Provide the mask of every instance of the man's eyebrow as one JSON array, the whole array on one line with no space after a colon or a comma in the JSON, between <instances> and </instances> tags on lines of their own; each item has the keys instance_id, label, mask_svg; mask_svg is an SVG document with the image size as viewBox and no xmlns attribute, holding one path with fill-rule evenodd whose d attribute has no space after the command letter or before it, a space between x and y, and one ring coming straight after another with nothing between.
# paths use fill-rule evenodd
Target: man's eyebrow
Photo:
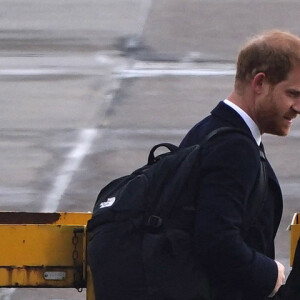
<instances>
[{"instance_id":1,"label":"man's eyebrow","mask_svg":"<svg viewBox=\"0 0 300 300\"><path fill-rule=\"evenodd\" d=\"M300 95L300 89L294 88L287 88L287 92L293 95Z\"/></svg>"}]
</instances>

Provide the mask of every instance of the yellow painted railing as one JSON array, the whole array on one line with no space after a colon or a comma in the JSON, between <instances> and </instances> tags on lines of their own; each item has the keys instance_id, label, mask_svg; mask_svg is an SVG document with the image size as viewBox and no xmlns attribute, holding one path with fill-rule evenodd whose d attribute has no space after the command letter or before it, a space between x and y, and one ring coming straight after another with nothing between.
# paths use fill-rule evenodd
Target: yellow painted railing
<instances>
[{"instance_id":1,"label":"yellow painted railing","mask_svg":"<svg viewBox=\"0 0 300 300\"><path fill-rule=\"evenodd\" d=\"M75 288L79 290L87 288L86 298L89 300L94 300L93 290L93 286L90 273L86 263L86 226L87 222L91 217L91 213L36 213L0 212L0 233L2 244L0 248L0 287L32 287Z\"/></svg>"}]
</instances>

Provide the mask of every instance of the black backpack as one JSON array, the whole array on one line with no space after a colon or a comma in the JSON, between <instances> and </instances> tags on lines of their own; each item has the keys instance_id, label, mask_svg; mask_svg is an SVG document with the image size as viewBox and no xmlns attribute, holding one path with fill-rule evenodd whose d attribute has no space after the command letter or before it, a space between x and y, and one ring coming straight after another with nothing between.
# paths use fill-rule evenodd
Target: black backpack
<instances>
[{"instance_id":1,"label":"black backpack","mask_svg":"<svg viewBox=\"0 0 300 300\"><path fill-rule=\"evenodd\" d=\"M147 164L129 175L116 179L102 189L95 204L92 217L88 224L88 231L97 237L97 243L102 244L97 253L97 258L91 256L90 261L91 269L99 268L100 277L99 282L103 291L102 299L124 300L129 299L149 299L207 300L212 299L212 294L207 277L195 257L192 236L194 209L194 200L198 190L198 177L193 175L199 170L201 163L201 148L209 140L217 135L232 132L238 132L248 135L244 131L228 127L222 127L213 131L205 137L201 144L185 148L179 148L171 144L165 143L154 146L150 152ZM261 151L261 169L252 195L258 208L262 202L256 199L264 199L266 178L263 153ZM156 156L154 152L162 146L168 148L170 152Z\"/></svg>"}]
</instances>

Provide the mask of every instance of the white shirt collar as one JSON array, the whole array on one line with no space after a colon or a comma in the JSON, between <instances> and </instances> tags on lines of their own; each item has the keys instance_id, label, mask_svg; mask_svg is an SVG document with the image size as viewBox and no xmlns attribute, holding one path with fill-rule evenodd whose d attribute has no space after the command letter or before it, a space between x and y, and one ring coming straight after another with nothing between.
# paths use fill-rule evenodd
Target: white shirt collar
<instances>
[{"instance_id":1,"label":"white shirt collar","mask_svg":"<svg viewBox=\"0 0 300 300\"><path fill-rule=\"evenodd\" d=\"M249 128L252 134L258 145L260 145L261 141L261 134L259 129L255 122L252 120L250 116L234 103L227 99L226 98L223 102L229 106L239 114L245 122Z\"/></svg>"}]
</instances>

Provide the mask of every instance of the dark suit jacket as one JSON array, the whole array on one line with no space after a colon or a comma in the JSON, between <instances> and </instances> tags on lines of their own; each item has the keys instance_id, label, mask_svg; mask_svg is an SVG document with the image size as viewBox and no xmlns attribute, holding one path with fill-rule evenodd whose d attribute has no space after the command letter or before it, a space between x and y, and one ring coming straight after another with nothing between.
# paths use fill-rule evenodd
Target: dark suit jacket
<instances>
[{"instance_id":1,"label":"dark suit jacket","mask_svg":"<svg viewBox=\"0 0 300 300\"><path fill-rule=\"evenodd\" d=\"M277 179L269 163L267 161L268 193L262 207L258 208L253 203L249 203L250 194L254 187L259 170L259 153L257 143L250 138L239 133L226 133L210 140L205 146L203 152L203 161L199 178L199 196L197 200L197 209L195 223L195 244L201 263L205 265L209 274L213 287L217 294L216 300L236 300L247 299L258 300L265 299L273 291L277 278L277 267L274 261L274 240L280 221L282 213L282 195ZM181 143L181 147L197 144L211 131L219 127L228 126L244 129L251 136L251 132L241 117L231 108L221 101L210 115L193 127ZM249 220L251 215L255 217L255 222Z\"/></svg>"}]
</instances>

